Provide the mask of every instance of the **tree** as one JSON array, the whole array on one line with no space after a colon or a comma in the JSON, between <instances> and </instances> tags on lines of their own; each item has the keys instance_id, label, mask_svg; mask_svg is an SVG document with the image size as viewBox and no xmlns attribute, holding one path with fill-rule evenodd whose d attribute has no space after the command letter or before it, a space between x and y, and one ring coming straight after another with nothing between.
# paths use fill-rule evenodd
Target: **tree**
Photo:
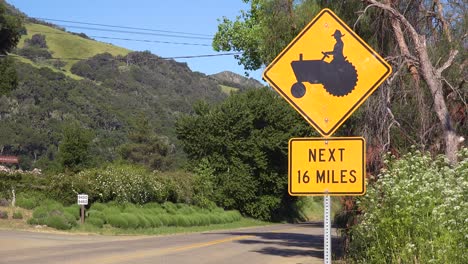
<instances>
[{"instance_id":1,"label":"tree","mask_svg":"<svg viewBox=\"0 0 468 264\"><path fill-rule=\"evenodd\" d=\"M0 56L0 96L3 95L7 95L18 86L18 79L15 68L14 63L14 61L10 58L4 58Z\"/></svg>"},{"instance_id":2,"label":"tree","mask_svg":"<svg viewBox=\"0 0 468 264\"><path fill-rule=\"evenodd\" d=\"M65 171L69 171L76 172L86 167L91 158L89 154L90 145L92 140L94 136L92 131L84 128L77 122L72 122L64 126L62 139L59 145L59 153L58 151L59 160Z\"/></svg>"},{"instance_id":3,"label":"tree","mask_svg":"<svg viewBox=\"0 0 468 264\"><path fill-rule=\"evenodd\" d=\"M246 70L256 70L270 63L302 28L309 22L311 15L319 11L319 6L312 0L292 1L294 0L242 0L247 3L251 1L251 7L249 11L242 11L240 16L234 22L225 17L221 20L216 34L213 41L213 48L218 51L242 51L242 55L236 55L236 57Z\"/></svg>"},{"instance_id":4,"label":"tree","mask_svg":"<svg viewBox=\"0 0 468 264\"><path fill-rule=\"evenodd\" d=\"M21 34L22 26L21 21L19 18L9 14L7 12L5 4L2 0L0 3L0 55L3 55L12 50L16 46L19 41Z\"/></svg>"},{"instance_id":5,"label":"tree","mask_svg":"<svg viewBox=\"0 0 468 264\"><path fill-rule=\"evenodd\" d=\"M442 3L438 0L432 1L432 11L422 1L418 1L420 9L419 11L423 11L423 18L429 18L429 34L422 31L423 27L419 24L410 22L409 19L398 10L400 4L399 0L380 2L373 0L367 0L363 2L369 3L364 12L371 7L376 7L385 11L385 14L390 17L391 24L395 38L403 58L415 80L417 86L419 86L419 77L421 75L431 93L434 105L434 110L439 120L445 143L445 153L451 162L455 163L457 159L456 155L461 137L457 135L446 101L444 93L444 83L448 81L441 74L453 64L454 60L459 52L457 48L451 45L449 54L445 56L445 62L438 67L431 60L429 46L437 38L438 33L444 35L449 44L452 44L452 33L446 17L445 16ZM438 23L442 24L441 29L436 28Z\"/></svg>"},{"instance_id":6,"label":"tree","mask_svg":"<svg viewBox=\"0 0 468 264\"><path fill-rule=\"evenodd\" d=\"M12 50L16 46L19 41L21 34L20 34L22 27L20 19L14 16L7 14L5 4L3 1L0 1L0 96L3 94L7 94L16 88L18 83L17 77L13 62L10 58L5 58L5 55Z\"/></svg>"},{"instance_id":7,"label":"tree","mask_svg":"<svg viewBox=\"0 0 468 264\"><path fill-rule=\"evenodd\" d=\"M365 135L375 154L370 156L380 160L372 163L381 164L381 155L387 151L406 152L412 144L422 149L438 153L444 150L448 158L455 163L457 147L463 139L458 134L468 129L466 118L468 110L466 100L468 95L465 78L466 74L466 56L457 56L457 50L466 52L463 48L466 42L466 3L457 0L443 1L411 1L407 3L403 1L340 1L320 0L316 1L260 0L245 1L251 5L249 11L243 11L236 21L222 20L213 42L214 48L218 50L234 50L244 52L238 58L240 63L247 69L258 69L269 64L292 39L303 26L312 19L321 8L327 7L332 9L366 41L388 60L394 68L394 73L351 119L361 124L344 133Z\"/></svg>"},{"instance_id":8,"label":"tree","mask_svg":"<svg viewBox=\"0 0 468 264\"><path fill-rule=\"evenodd\" d=\"M212 197L217 204L226 208L237 209L247 215L262 219L278 220L297 217L294 207L296 198L288 195L287 190L287 153L288 141L291 137L312 135L311 127L299 115L271 90L261 88L235 94L222 103L216 106L209 106L205 103L200 103L196 105L194 114L181 117L176 124L177 134L189 159L190 165L197 171L209 164L210 177L215 190Z\"/></svg>"},{"instance_id":9,"label":"tree","mask_svg":"<svg viewBox=\"0 0 468 264\"><path fill-rule=\"evenodd\" d=\"M134 128L129 132L128 137L129 142L122 145L119 149L120 154L123 159L136 163L144 165L154 170L165 170L169 168L171 164L171 155L173 152L173 148L170 144L168 139L157 135L152 128L148 118L141 115L134 120Z\"/></svg>"},{"instance_id":10,"label":"tree","mask_svg":"<svg viewBox=\"0 0 468 264\"><path fill-rule=\"evenodd\" d=\"M46 40L46 36L41 34L35 34L30 38L32 39L26 39L25 42L25 46L35 46L35 47L47 49L48 48Z\"/></svg>"}]
</instances>

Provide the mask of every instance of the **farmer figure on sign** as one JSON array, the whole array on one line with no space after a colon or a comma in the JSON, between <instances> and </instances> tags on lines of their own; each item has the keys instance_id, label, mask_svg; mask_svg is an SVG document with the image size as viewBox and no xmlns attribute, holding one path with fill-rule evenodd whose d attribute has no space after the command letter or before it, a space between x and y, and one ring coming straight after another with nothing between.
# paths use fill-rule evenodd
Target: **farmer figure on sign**
<instances>
[{"instance_id":1,"label":"farmer figure on sign","mask_svg":"<svg viewBox=\"0 0 468 264\"><path fill-rule=\"evenodd\" d=\"M336 43L334 46L333 51L323 52L324 55L328 57L328 55L333 55L333 60L330 62L333 63L340 62L344 62L345 60L343 53L344 44L341 38L344 36L341 32L340 30L336 30L332 36L336 39Z\"/></svg>"}]
</instances>

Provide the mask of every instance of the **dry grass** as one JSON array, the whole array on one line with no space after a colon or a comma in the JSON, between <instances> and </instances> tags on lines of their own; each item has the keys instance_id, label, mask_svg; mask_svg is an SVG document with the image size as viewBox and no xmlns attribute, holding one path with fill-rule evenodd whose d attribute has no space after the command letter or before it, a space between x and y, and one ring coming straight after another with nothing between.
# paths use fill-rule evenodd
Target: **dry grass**
<instances>
[{"instance_id":1,"label":"dry grass","mask_svg":"<svg viewBox=\"0 0 468 264\"><path fill-rule=\"evenodd\" d=\"M0 228L3 229L11 229L24 230L28 230L35 229L35 227L28 224L27 221L32 215L32 210L27 210L22 208L16 207L17 208L9 207L0 207L0 211L4 211L8 212L8 219L0 219ZM23 219L13 219L13 214L16 210L22 213L23 217Z\"/></svg>"}]
</instances>

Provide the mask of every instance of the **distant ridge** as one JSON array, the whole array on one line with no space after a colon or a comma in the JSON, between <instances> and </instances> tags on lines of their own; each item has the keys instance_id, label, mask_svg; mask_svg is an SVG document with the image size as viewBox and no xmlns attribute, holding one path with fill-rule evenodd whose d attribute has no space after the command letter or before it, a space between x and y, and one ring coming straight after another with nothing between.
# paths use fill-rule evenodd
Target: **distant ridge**
<instances>
[{"instance_id":1,"label":"distant ridge","mask_svg":"<svg viewBox=\"0 0 468 264\"><path fill-rule=\"evenodd\" d=\"M213 78L223 85L228 86L242 90L250 88L260 88L264 86L264 85L257 80L252 78L248 78L230 71L222 71L222 72L215 74L209 76Z\"/></svg>"}]
</instances>

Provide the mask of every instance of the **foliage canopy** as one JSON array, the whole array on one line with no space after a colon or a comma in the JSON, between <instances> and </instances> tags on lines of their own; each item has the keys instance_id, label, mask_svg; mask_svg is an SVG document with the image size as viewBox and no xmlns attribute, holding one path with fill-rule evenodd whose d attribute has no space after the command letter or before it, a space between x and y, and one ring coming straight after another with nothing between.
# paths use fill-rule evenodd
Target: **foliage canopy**
<instances>
[{"instance_id":1,"label":"foliage canopy","mask_svg":"<svg viewBox=\"0 0 468 264\"><path fill-rule=\"evenodd\" d=\"M243 213L261 219L278 219L282 217L296 217L294 210L294 204L295 198L289 196L287 192L287 142L292 137L312 135L312 130L302 118L295 111L273 92L264 88L248 91L233 95L217 106L210 106L202 103L195 107L195 114L182 116L177 122L176 126L178 137L182 142L184 149L188 156L192 168L197 168L200 164L206 169L207 164L211 169L214 189L214 200L218 205L228 208L237 208Z\"/></svg>"}]
</instances>

